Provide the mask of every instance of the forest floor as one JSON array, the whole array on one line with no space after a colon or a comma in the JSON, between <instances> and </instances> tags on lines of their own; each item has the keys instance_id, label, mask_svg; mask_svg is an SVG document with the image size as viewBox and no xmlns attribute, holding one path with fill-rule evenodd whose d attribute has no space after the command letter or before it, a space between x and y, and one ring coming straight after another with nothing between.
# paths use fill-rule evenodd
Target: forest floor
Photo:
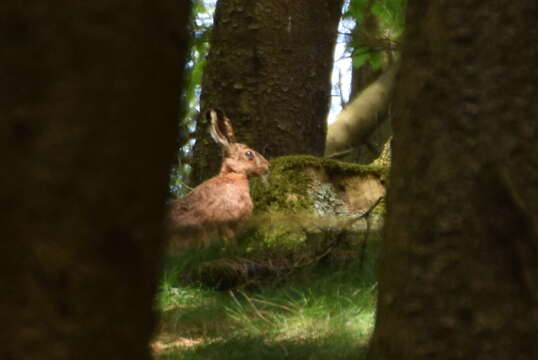
<instances>
[{"instance_id":1,"label":"forest floor","mask_svg":"<svg viewBox=\"0 0 538 360\"><path fill-rule=\"evenodd\" d=\"M253 359L364 359L369 338L373 329L376 295L375 265L378 251L379 239L374 237L369 240L364 263L361 267L359 252L352 249L357 256L333 257L268 278L248 281L238 286L217 289L193 280L187 274L187 263L191 268L208 257L207 252L222 252L214 249L195 251L168 259L156 304L160 317L159 331L152 344L154 356L159 360L192 359L226 360Z\"/></svg>"}]
</instances>

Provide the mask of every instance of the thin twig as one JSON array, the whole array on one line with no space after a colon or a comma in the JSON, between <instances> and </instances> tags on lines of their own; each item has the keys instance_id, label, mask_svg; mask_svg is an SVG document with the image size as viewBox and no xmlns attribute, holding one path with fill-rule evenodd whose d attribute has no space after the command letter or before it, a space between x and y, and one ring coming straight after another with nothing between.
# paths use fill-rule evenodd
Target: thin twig
<instances>
[{"instance_id":1,"label":"thin twig","mask_svg":"<svg viewBox=\"0 0 538 360\"><path fill-rule=\"evenodd\" d=\"M179 184L185 187L190 191L194 190L193 189L193 188L189 186L185 183L181 181L179 181Z\"/></svg>"},{"instance_id":2,"label":"thin twig","mask_svg":"<svg viewBox=\"0 0 538 360\"><path fill-rule=\"evenodd\" d=\"M345 156L351 153L355 150L355 148L351 148L340 152L334 153L326 156L326 158L340 158Z\"/></svg>"},{"instance_id":3,"label":"thin twig","mask_svg":"<svg viewBox=\"0 0 538 360\"><path fill-rule=\"evenodd\" d=\"M367 247L367 243L369 236L370 227L370 223L368 218L365 218L366 224L366 229L362 244L361 245L360 255L359 264L359 269L362 270L363 268L364 261Z\"/></svg>"},{"instance_id":4,"label":"thin twig","mask_svg":"<svg viewBox=\"0 0 538 360\"><path fill-rule=\"evenodd\" d=\"M271 322L263 316L260 312L256 307L250 297L246 295L243 291L239 291L239 293L243 295L244 299L245 298L252 308L257 316L261 319L269 324L271 324Z\"/></svg>"},{"instance_id":5,"label":"thin twig","mask_svg":"<svg viewBox=\"0 0 538 360\"><path fill-rule=\"evenodd\" d=\"M366 229L363 241L361 247L360 257L359 264L359 269L361 269L362 270L364 262L367 247L367 243L369 236L370 228L370 224L369 217L374 208L384 199L384 196L380 196L377 200L366 212L361 215L361 218L364 218L366 222Z\"/></svg>"},{"instance_id":6,"label":"thin twig","mask_svg":"<svg viewBox=\"0 0 538 360\"><path fill-rule=\"evenodd\" d=\"M264 304L273 306L287 311L292 313L297 314L300 312L296 310L291 308L284 305L279 304L268 301L255 298L251 298L252 301Z\"/></svg>"}]
</instances>

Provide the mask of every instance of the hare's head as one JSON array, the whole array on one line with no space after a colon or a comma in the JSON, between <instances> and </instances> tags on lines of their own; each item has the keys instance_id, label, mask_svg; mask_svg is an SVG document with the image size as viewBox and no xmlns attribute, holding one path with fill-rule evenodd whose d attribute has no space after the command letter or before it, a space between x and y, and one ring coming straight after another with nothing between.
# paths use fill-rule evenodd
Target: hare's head
<instances>
[{"instance_id":1,"label":"hare's head","mask_svg":"<svg viewBox=\"0 0 538 360\"><path fill-rule=\"evenodd\" d=\"M215 109L209 109L206 114L207 121L210 121L210 133L212 137L221 147L223 151L224 157L223 163L221 169L221 173L226 173L231 172L244 174L248 177L255 176L260 176L266 174L269 169L269 163L263 156L246 145L236 142L232 125L230 120L226 117L222 111Z\"/></svg>"}]
</instances>

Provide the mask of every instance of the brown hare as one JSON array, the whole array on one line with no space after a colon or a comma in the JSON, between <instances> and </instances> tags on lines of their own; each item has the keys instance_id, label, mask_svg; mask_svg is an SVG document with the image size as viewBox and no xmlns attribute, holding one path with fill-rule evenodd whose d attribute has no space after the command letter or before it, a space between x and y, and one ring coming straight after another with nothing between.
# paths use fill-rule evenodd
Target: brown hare
<instances>
[{"instance_id":1,"label":"brown hare","mask_svg":"<svg viewBox=\"0 0 538 360\"><path fill-rule=\"evenodd\" d=\"M223 161L219 174L199 185L186 195L172 203L169 219L172 235L171 249L177 249L208 244L210 238L217 236L226 242L235 235L239 222L253 212L253 205L249 191L249 178L266 174L269 169L269 163L263 156L244 144L236 143L233 128L230 120L220 110L210 109L205 115L210 124L210 133L213 139L221 146L223 153Z\"/></svg>"}]
</instances>

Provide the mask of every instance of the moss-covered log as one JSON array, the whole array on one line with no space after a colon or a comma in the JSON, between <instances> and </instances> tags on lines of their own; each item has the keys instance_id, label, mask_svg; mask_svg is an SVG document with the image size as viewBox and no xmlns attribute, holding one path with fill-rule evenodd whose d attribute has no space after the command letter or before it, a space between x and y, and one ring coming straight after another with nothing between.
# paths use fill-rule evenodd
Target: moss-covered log
<instances>
[{"instance_id":1,"label":"moss-covered log","mask_svg":"<svg viewBox=\"0 0 538 360\"><path fill-rule=\"evenodd\" d=\"M272 277L329 258L344 254L359 257L367 236L366 231L377 231L382 223L383 205L379 203L385 192L387 169L381 166L363 166L310 156L284 156L271 161L271 172L267 184L259 180L254 181L251 187L255 210L254 215L246 222L236 240L240 249L240 254L231 252L208 261L190 271L187 277L221 289L244 285L250 282Z\"/></svg>"},{"instance_id":2,"label":"moss-covered log","mask_svg":"<svg viewBox=\"0 0 538 360\"><path fill-rule=\"evenodd\" d=\"M281 157L271 161L271 173L268 179L269 184L265 184L260 181L253 182L252 190L256 213L277 212L288 214L309 214L315 216L340 215L352 215L368 209L380 197L384 196L385 190L385 181L387 174L387 169L381 166L373 165L367 166L337 161L330 159L302 155Z\"/></svg>"}]
</instances>

